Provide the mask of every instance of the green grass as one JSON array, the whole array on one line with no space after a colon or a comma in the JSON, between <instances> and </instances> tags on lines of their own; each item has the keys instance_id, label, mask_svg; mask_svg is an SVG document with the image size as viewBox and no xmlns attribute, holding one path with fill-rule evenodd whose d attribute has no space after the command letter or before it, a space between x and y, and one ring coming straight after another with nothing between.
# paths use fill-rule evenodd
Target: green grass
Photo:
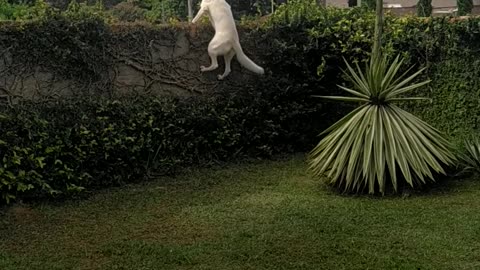
<instances>
[{"instance_id":1,"label":"green grass","mask_svg":"<svg viewBox=\"0 0 480 270\"><path fill-rule=\"evenodd\" d=\"M60 204L18 205L5 209L0 217L0 270L34 269L235 269L480 269L480 179L457 180L433 189L425 195L414 194L408 198L396 197L379 198L363 196L348 197L336 194L306 174L304 156L297 156L286 160L237 164L223 168L195 170L175 178L161 178L152 182L99 192L85 200L71 201Z\"/></svg>"}]
</instances>

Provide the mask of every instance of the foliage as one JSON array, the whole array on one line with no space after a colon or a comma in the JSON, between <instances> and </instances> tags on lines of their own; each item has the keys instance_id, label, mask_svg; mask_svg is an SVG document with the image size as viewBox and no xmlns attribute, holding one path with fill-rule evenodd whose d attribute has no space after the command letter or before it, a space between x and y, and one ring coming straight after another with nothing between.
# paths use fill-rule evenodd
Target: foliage
<instances>
[{"instance_id":1,"label":"foliage","mask_svg":"<svg viewBox=\"0 0 480 270\"><path fill-rule=\"evenodd\" d=\"M1 30L3 35L7 36L9 39L0 39L0 46L6 47L11 46L12 57L22 62L22 68L32 68L41 66L64 78L90 83L103 76L106 68L108 68L108 59L103 50L106 42L106 33L108 30L102 19L90 13L81 11L77 14L73 8L63 15L55 14L51 14L46 18L37 22L23 24L20 29L6 27ZM83 18L77 20L71 18Z\"/></svg>"},{"instance_id":2,"label":"foliage","mask_svg":"<svg viewBox=\"0 0 480 270\"><path fill-rule=\"evenodd\" d=\"M466 62L464 57L451 57L451 58L432 64L427 71L427 75L432 81L430 85L417 93L424 95L432 101L428 102L422 102L422 106L416 106L412 104L407 105L406 108L413 111L423 119L437 128L441 128L448 136L450 140L459 146L473 134L477 134L480 130L480 101L478 98L480 94L480 59L472 59Z\"/></svg>"},{"instance_id":3,"label":"foliage","mask_svg":"<svg viewBox=\"0 0 480 270\"><path fill-rule=\"evenodd\" d=\"M292 11L283 6L263 24L257 24L250 28L238 27L244 48L255 47L255 56L268 71L266 76L249 83L232 80L218 85L218 91L226 94L224 98L208 99L174 99L171 105L162 98L158 100L166 109L154 109L155 105L144 100L132 103L124 101L107 106L107 101L59 101L55 104L15 106L15 110L4 108L3 115L7 117L1 128L9 123L11 134L23 134L19 138L1 139L7 143L0 148L8 149L10 173L26 181L18 191L15 183L1 189L5 198L11 195L20 198L63 196L74 194L83 188L90 190L100 186L123 183L139 179L147 172L146 163L150 169L171 171L177 166L212 162L216 160L229 160L238 156L266 156L284 151L304 150L314 145L315 135L346 114L350 108L346 105L329 103L318 104L310 99L310 95L337 95L335 85L345 85L345 76L341 71L345 61L362 63L369 59L373 37L374 13L362 9L306 8L304 15L288 17L296 12L295 2L290 2ZM167 26L160 28L150 25L111 25L93 9L90 13L71 8L67 16L53 12L40 20L18 24L2 24L0 28L0 48L7 48L6 54L22 65L12 65L10 72L19 73L24 69L34 70L39 67L59 78L73 81L80 97L85 90L96 99L112 97L114 83L108 71L115 65L149 57L151 52L149 45L152 40L160 40L167 45L177 32L195 40L190 44L204 44L195 47L206 46L212 34L208 30L191 37L183 26ZM479 106L480 74L479 64L480 18L469 19L397 17L386 15L384 33L384 47L387 54L402 52L405 65L425 65L427 69L419 80L433 79L432 83L416 90L416 95L431 98L431 103L400 105L443 131L457 143L480 128ZM215 113L209 118L208 107L227 116L230 129L218 145L211 143L206 144L205 156L191 154L200 144L197 140L210 130L199 129L195 136L181 143L176 139L184 133L167 133L175 137L171 157L162 156L164 152L160 151L155 160L165 160L157 166L147 161L156 154L157 145L151 144L151 150L142 152L124 151L135 157L134 161L106 146L91 146L81 140L79 122L94 136L103 137L101 126L111 124L118 129L113 137L125 142L125 137L143 132L126 125L138 116L134 113L143 111L156 118L174 104L169 122L157 122L168 126L170 122L189 131L200 127L209 119L216 124L221 117ZM70 174L70 180L58 173L60 164L52 164L53 157L44 156L48 166L35 161L36 155L50 147L55 147L55 134L59 134L61 146L62 151L74 153L70 148L79 145L80 150L88 153L92 147L92 156L78 156L79 165L75 165L74 154L62 156L62 163L68 164L63 173ZM109 120L97 120L96 108L108 111ZM99 169L98 166L118 166L110 159L119 154L118 170L110 168ZM31 170L41 175L37 183L27 182L35 177ZM197 115L206 115L196 127ZM110 155L107 159L98 153L105 150ZM242 140L238 141L233 135L240 132ZM15 155L22 157L21 169ZM139 116L143 124L134 125L145 126L146 119ZM73 130L73 135L64 134L67 130ZM66 182L74 184L68 191ZM222 141L233 147L220 146ZM178 116L179 125L171 119ZM69 142L74 135L75 145ZM86 115L85 119L78 119L79 115ZM104 171L110 172L111 176L105 176ZM213 137L208 137L207 141L214 141ZM8 150L0 150L2 156ZM141 165L131 169L134 163ZM28 129L33 129L31 138ZM22 148L14 150L14 145Z\"/></svg>"},{"instance_id":4,"label":"foliage","mask_svg":"<svg viewBox=\"0 0 480 270\"><path fill-rule=\"evenodd\" d=\"M133 2L121 2L113 7L110 11L113 17L120 21L131 22L140 21L145 19L145 16L146 10L140 7L136 4Z\"/></svg>"},{"instance_id":5,"label":"foliage","mask_svg":"<svg viewBox=\"0 0 480 270\"><path fill-rule=\"evenodd\" d=\"M0 20L14 20L18 21L39 20L52 20L52 17L63 17L78 21L95 18L106 22L111 21L111 15L105 9L102 1L98 0L92 4L88 4L87 2L81 2L79 3L75 0L70 1L66 9L62 11L52 7L48 3L43 0L35 0L28 4L22 3L16 4L12 4L4 0L0 0Z\"/></svg>"},{"instance_id":6,"label":"foliage","mask_svg":"<svg viewBox=\"0 0 480 270\"><path fill-rule=\"evenodd\" d=\"M323 11L324 8L318 5L315 0L291 0L286 3L281 5L280 5L272 16L270 22L274 24L282 23L293 24L300 24L305 22L314 21L318 20L326 15Z\"/></svg>"},{"instance_id":7,"label":"foliage","mask_svg":"<svg viewBox=\"0 0 480 270\"><path fill-rule=\"evenodd\" d=\"M240 18L244 16L262 16L268 14L270 14L272 9L272 4L274 9L276 9L277 5L282 2L289 2L291 1L259 0L231 0L227 1L231 6L234 18ZM307 0L305 1L311 1Z\"/></svg>"},{"instance_id":8,"label":"foliage","mask_svg":"<svg viewBox=\"0 0 480 270\"><path fill-rule=\"evenodd\" d=\"M40 19L46 16L49 8L47 3L43 0L37 0L33 1L33 4L19 3L11 3L6 0L0 0L0 20L25 20Z\"/></svg>"},{"instance_id":9,"label":"foliage","mask_svg":"<svg viewBox=\"0 0 480 270\"><path fill-rule=\"evenodd\" d=\"M461 156L462 161L463 163L466 167L466 169L476 171L474 172L480 173L480 139L477 137L473 139L474 140L464 142L464 148L465 146L464 152Z\"/></svg>"},{"instance_id":10,"label":"foliage","mask_svg":"<svg viewBox=\"0 0 480 270\"><path fill-rule=\"evenodd\" d=\"M63 197L73 195L84 190L136 181L151 173L168 173L180 166L203 164L247 156L263 157L282 152L301 151L312 145L312 139L318 126L299 120L315 118L322 106L312 107L300 102L298 94L274 90L261 93L250 91L193 98L179 98L167 97L161 98L143 97L135 99L131 97L112 101L97 99L60 100L53 103L38 104L28 103L2 108L0 115L0 159L2 163L0 170L0 183L1 201L8 202L14 199L46 197Z\"/></svg>"},{"instance_id":11,"label":"foliage","mask_svg":"<svg viewBox=\"0 0 480 270\"><path fill-rule=\"evenodd\" d=\"M147 21L154 22L154 23L161 22L165 23L166 22L173 18L178 19L187 17L187 1L165 0L150 0L146 2L149 8L145 13L145 17Z\"/></svg>"},{"instance_id":12,"label":"foliage","mask_svg":"<svg viewBox=\"0 0 480 270\"><path fill-rule=\"evenodd\" d=\"M433 7L432 6L432 0L419 0L417 6L417 16L422 17L429 17L431 16Z\"/></svg>"},{"instance_id":13,"label":"foliage","mask_svg":"<svg viewBox=\"0 0 480 270\"><path fill-rule=\"evenodd\" d=\"M368 10L375 10L376 8L376 0L365 0L361 2L361 5L362 7L367 9Z\"/></svg>"},{"instance_id":14,"label":"foliage","mask_svg":"<svg viewBox=\"0 0 480 270\"><path fill-rule=\"evenodd\" d=\"M110 15L105 9L102 0L98 0L92 5L90 5L86 2L82 2L78 3L76 0L72 0L67 7L67 8L61 15L71 20L79 21L91 19L95 19L105 21L110 21L111 19Z\"/></svg>"},{"instance_id":15,"label":"foliage","mask_svg":"<svg viewBox=\"0 0 480 270\"><path fill-rule=\"evenodd\" d=\"M480 18L459 19L444 17L423 18L409 17L395 17L387 13L385 19L383 46L384 52L391 55L400 54L404 59L405 66L423 65L427 68L422 78L432 79L432 83L415 91L420 96L424 96L430 99L431 103L421 102L422 106L410 103L399 104L443 132L458 145L470 134L480 127L480 118L477 113L480 105L478 97L480 93L480 55L478 54L480 41ZM365 62L369 58L373 42L373 27L375 17L373 13L358 8L346 9L327 8L317 16L308 17L293 24L283 16L286 11L279 9L268 25L272 32L290 31L304 50L300 51L290 50L291 56L308 55L300 61L315 63L322 76L329 80L322 80L318 83L328 89L344 82L344 78L340 76L338 68L344 65L342 56L350 62ZM308 37L301 38L292 33L300 32ZM294 71L299 73L307 69L296 67Z\"/></svg>"},{"instance_id":16,"label":"foliage","mask_svg":"<svg viewBox=\"0 0 480 270\"><path fill-rule=\"evenodd\" d=\"M466 16L464 15L470 14L473 8L473 0L457 0L457 4L458 10L457 15L462 16Z\"/></svg>"},{"instance_id":17,"label":"foliage","mask_svg":"<svg viewBox=\"0 0 480 270\"><path fill-rule=\"evenodd\" d=\"M355 97L323 97L336 100L359 102L363 104L322 133L327 134L314 149L311 154L310 169L318 176L326 175L329 183L342 188L347 192L362 191L366 188L371 195L377 191L383 194L390 184L394 192L398 192L398 186L403 179L412 188L426 183L427 179L435 181L433 172L440 173L446 173L441 165L451 165L455 159L450 144L442 137L438 131L419 119L393 104L399 101L417 100L419 98L402 97L407 93L428 83L429 81L411 84L422 70L410 75L400 73L403 61L397 57L393 62L389 63L386 56L381 57L373 57L369 65L363 72L357 64L356 70L347 64L348 70L345 74L354 87L350 88L342 86L339 87ZM397 172L401 172L403 178L399 180ZM391 182L386 184L388 178Z\"/></svg>"}]
</instances>

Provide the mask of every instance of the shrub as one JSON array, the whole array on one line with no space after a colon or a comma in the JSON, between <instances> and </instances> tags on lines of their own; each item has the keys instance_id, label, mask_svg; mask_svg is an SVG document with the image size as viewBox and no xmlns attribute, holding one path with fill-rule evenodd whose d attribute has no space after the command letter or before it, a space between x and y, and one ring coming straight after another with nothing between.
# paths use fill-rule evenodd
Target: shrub
<instances>
[{"instance_id":1,"label":"shrub","mask_svg":"<svg viewBox=\"0 0 480 270\"><path fill-rule=\"evenodd\" d=\"M187 7L186 6L188 2L184 1L164 0L162 1L147 1L150 7L148 11L146 11L145 16L147 21L155 23L161 23L159 22L165 23L172 20L178 20L182 18L186 18Z\"/></svg>"},{"instance_id":2,"label":"shrub","mask_svg":"<svg viewBox=\"0 0 480 270\"><path fill-rule=\"evenodd\" d=\"M375 10L376 8L376 1L374 0L366 0L361 2L362 7L363 7L369 10Z\"/></svg>"},{"instance_id":3,"label":"shrub","mask_svg":"<svg viewBox=\"0 0 480 270\"><path fill-rule=\"evenodd\" d=\"M478 134L480 130L480 101L478 97L480 96L480 59L472 59L466 62L464 57L451 57L448 59L434 63L433 62L427 71L427 75L432 81L428 87L416 92L430 99L430 101L421 103L421 106L415 106L411 103L407 108L416 113L420 117L434 126L444 131L455 145L459 146L474 134Z\"/></svg>"},{"instance_id":4,"label":"shrub","mask_svg":"<svg viewBox=\"0 0 480 270\"><path fill-rule=\"evenodd\" d=\"M473 8L473 0L457 0L457 4L458 10L457 15L462 16L466 16L464 15L470 14Z\"/></svg>"},{"instance_id":5,"label":"shrub","mask_svg":"<svg viewBox=\"0 0 480 270\"><path fill-rule=\"evenodd\" d=\"M76 20L78 21L95 19L105 21L107 22L112 20L111 16L105 9L101 0L96 0L95 4L90 5L86 2L82 2L78 3L76 0L72 0L67 7L65 11L61 13L61 16L67 18L71 20Z\"/></svg>"},{"instance_id":6,"label":"shrub","mask_svg":"<svg viewBox=\"0 0 480 270\"><path fill-rule=\"evenodd\" d=\"M433 7L432 6L432 0L419 0L417 4L417 16L422 17L427 17L431 16Z\"/></svg>"},{"instance_id":7,"label":"shrub","mask_svg":"<svg viewBox=\"0 0 480 270\"><path fill-rule=\"evenodd\" d=\"M110 11L113 17L120 21L134 22L137 21L144 20L145 16L146 10L139 7L134 3L132 2L121 2L113 7Z\"/></svg>"},{"instance_id":8,"label":"shrub","mask_svg":"<svg viewBox=\"0 0 480 270\"><path fill-rule=\"evenodd\" d=\"M47 3L43 0L36 0L28 4L23 2L18 4L9 3L7 0L0 0L0 20L26 20L39 19L43 18L47 15L49 8Z\"/></svg>"},{"instance_id":9,"label":"shrub","mask_svg":"<svg viewBox=\"0 0 480 270\"><path fill-rule=\"evenodd\" d=\"M261 93L247 90L240 93L225 93L202 97L181 98L167 97L160 98L144 97L129 97L119 100L86 99L64 100L39 104L25 103L11 107L3 107L0 113L0 158L3 162L0 168L0 184L1 200L8 202L14 199L27 199L43 197L65 197L87 190L137 181L150 173L170 173L180 166L210 163L244 157L267 157L277 153L305 150L312 145L315 132L319 127L304 119L314 119L321 115L321 106L301 102L309 96L302 97L287 90L278 92L272 90Z\"/></svg>"}]
</instances>

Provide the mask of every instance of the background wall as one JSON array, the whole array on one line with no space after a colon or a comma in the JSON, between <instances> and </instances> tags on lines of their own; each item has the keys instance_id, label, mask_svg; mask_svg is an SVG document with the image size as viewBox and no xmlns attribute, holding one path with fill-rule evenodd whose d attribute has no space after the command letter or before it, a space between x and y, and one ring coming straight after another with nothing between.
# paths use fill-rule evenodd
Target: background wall
<instances>
[{"instance_id":1,"label":"background wall","mask_svg":"<svg viewBox=\"0 0 480 270\"><path fill-rule=\"evenodd\" d=\"M218 81L215 76L224 72L223 57L219 58L221 65L216 71L200 73L200 65L208 66L210 62L207 52L208 41L214 36L210 26L191 27L187 25L162 30L153 26L135 24L127 25L112 25L108 30L110 34L104 34L105 28L100 32L90 29L88 25L61 25L57 23L40 26L27 25L22 35L13 25L3 25L0 43L0 96L4 96L38 99L60 96L72 96L93 91L115 96L127 93L150 94L159 95L164 94L185 95L196 94L244 85L253 80L259 80L258 76L240 67L234 59L232 74L224 81ZM241 33L241 39L245 53L260 65L267 65L265 59L260 59L256 51L261 52L255 41ZM12 38L16 41L12 46Z\"/></svg>"}]
</instances>

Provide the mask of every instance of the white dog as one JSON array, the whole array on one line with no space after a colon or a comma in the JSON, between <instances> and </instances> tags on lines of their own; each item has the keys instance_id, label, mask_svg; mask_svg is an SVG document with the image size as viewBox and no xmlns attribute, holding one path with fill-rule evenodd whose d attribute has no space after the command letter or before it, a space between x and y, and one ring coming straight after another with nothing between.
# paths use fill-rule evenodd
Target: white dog
<instances>
[{"instance_id":1,"label":"white dog","mask_svg":"<svg viewBox=\"0 0 480 270\"><path fill-rule=\"evenodd\" d=\"M239 42L239 38L231 10L230 5L224 0L202 0L201 7L199 11L192 21L192 23L196 23L204 14L208 15L215 30L215 34L208 46L208 53L211 59L211 65L208 67L200 66L202 72L209 71L216 69L218 66L217 56L223 55L225 60L225 70L222 75L218 75L218 79L221 80L227 76L232 71L230 66L232 58L236 53L237 59L242 66L251 71L258 74L264 74L264 69L256 64L244 54L244 53Z\"/></svg>"}]
</instances>

